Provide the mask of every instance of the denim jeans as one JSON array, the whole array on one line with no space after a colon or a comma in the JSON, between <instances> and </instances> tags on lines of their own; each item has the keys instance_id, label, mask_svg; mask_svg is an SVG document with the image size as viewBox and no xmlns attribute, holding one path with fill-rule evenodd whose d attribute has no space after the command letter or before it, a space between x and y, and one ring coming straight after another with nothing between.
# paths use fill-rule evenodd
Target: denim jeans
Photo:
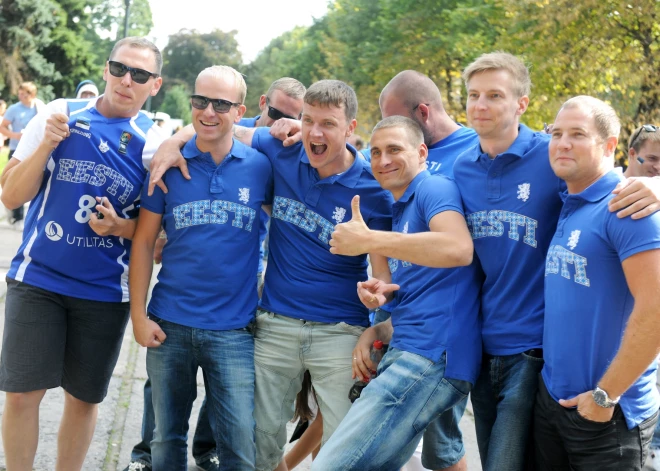
<instances>
[{"instance_id":1,"label":"denim jeans","mask_svg":"<svg viewBox=\"0 0 660 471\"><path fill-rule=\"evenodd\" d=\"M425 468L435 470L447 468L456 464L464 457L465 451L462 434L459 425L467 406L468 399L467 396L450 409L444 412L437 418L431 422L424 433L424 437L422 452L422 463Z\"/></svg>"},{"instance_id":2,"label":"denim jeans","mask_svg":"<svg viewBox=\"0 0 660 471\"><path fill-rule=\"evenodd\" d=\"M383 358L378 368L378 376L369 383L330 439L321 450L311 467L313 471L358 470L396 470L405 464L413 454L427 426L442 413L466 398L472 388L469 382L444 378L446 359L445 354L435 363L419 355L394 348L390 348Z\"/></svg>"},{"instance_id":3,"label":"denim jeans","mask_svg":"<svg viewBox=\"0 0 660 471\"><path fill-rule=\"evenodd\" d=\"M133 447L131 454L131 461L138 461L148 464L150 467L152 462L151 453L151 443L155 426L154 411L152 401L152 389L150 379L147 379L144 386L144 403L141 436L141 441ZM199 463L209 460L215 453L215 442L209 421L206 403L206 397L204 397L199 413L192 445L192 455L196 462Z\"/></svg>"},{"instance_id":4,"label":"denim jeans","mask_svg":"<svg viewBox=\"0 0 660 471\"><path fill-rule=\"evenodd\" d=\"M305 370L309 370L323 420L323 444L327 441L351 407L347 394L354 381L351 377L352 371L352 352L359 337L366 328L342 323L330 323L306 321L259 310L257 314L255 334L255 370L256 376L255 407L257 458L257 471L272 471L281 461L286 440L286 424L293 417L295 396L300 390Z\"/></svg>"},{"instance_id":5,"label":"denim jeans","mask_svg":"<svg viewBox=\"0 0 660 471\"><path fill-rule=\"evenodd\" d=\"M536 470L541 471L589 471L593 470L606 471L642 471L658 416L658 412L645 420L636 427L629 429L622 411L618 404L614 409L612 419L606 422L595 422L582 417L576 408L564 408L550 396L541 377L537 397L534 418L534 434L536 449Z\"/></svg>"},{"instance_id":6,"label":"denim jeans","mask_svg":"<svg viewBox=\"0 0 660 471\"><path fill-rule=\"evenodd\" d=\"M225 469L239 470L253 470L255 461L254 426L253 412L254 404L254 344L252 336L246 329L215 331L189 327L173 323L151 316L161 327L168 337L160 347L147 349L147 369L152 385L152 399L155 417L154 439L151 444L153 470L187 471L187 443L188 421L197 390L196 375L199 366L204 372L208 414L217 446L216 450L220 462Z\"/></svg>"},{"instance_id":7,"label":"denim jeans","mask_svg":"<svg viewBox=\"0 0 660 471\"><path fill-rule=\"evenodd\" d=\"M538 385L538 376L543 366L543 359L521 353L507 356L484 356L480 373L471 395L475 418L475 423L479 452L484 471L520 471L524 469L526 454L531 443L529 439L532 432L533 409Z\"/></svg>"}]
</instances>

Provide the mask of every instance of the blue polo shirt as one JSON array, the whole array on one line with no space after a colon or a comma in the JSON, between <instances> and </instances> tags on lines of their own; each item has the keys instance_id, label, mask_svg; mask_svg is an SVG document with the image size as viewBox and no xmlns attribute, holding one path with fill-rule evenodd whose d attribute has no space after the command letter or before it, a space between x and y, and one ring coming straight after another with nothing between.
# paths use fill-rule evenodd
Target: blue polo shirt
<instances>
[{"instance_id":1,"label":"blue polo shirt","mask_svg":"<svg viewBox=\"0 0 660 471\"><path fill-rule=\"evenodd\" d=\"M259 230L259 235L260 253L257 273L263 273L265 267L263 261L265 253L264 246L264 242L268 232L268 223L270 218L266 212L262 209L260 213ZM239 121L238 125L243 127L252 128L256 127L256 124L261 115L257 115L255 118L243 118Z\"/></svg>"},{"instance_id":2,"label":"blue polo shirt","mask_svg":"<svg viewBox=\"0 0 660 471\"><path fill-rule=\"evenodd\" d=\"M608 202L613 196L611 192L624 178L619 168L608 173L579 194L563 193L564 202L556 232L550 246L545 267L544 366L542 376L549 392L555 400L570 398L595 388L618 351L626 325L634 306L634 299L628 287L622 266L623 261L637 253L660 248L660 213L643 219L619 218L608 210ZM642 375L621 397L620 404L630 430L658 411L660 403L655 383L657 364L655 360Z\"/></svg>"},{"instance_id":3,"label":"blue polo shirt","mask_svg":"<svg viewBox=\"0 0 660 471\"><path fill-rule=\"evenodd\" d=\"M458 156L467 149L478 144L478 135L473 129L461 126L460 128L448 136L442 139L428 148L427 166L429 171L433 174L441 174L452 178L454 164Z\"/></svg>"},{"instance_id":4,"label":"blue polo shirt","mask_svg":"<svg viewBox=\"0 0 660 471\"><path fill-rule=\"evenodd\" d=\"M169 190L166 195L157 187L151 197L147 195L147 185L142 189L142 208L163 216L162 224L169 240L163 250L163 261L149 306L149 312L161 318L178 324L211 330L229 330L245 327L254 317L258 300L255 280L259 253L258 217L262 204L272 203L272 167L267 157L235 140L231 151L218 166L209 153L202 152L196 147L196 136L185 145L182 152L187 161L192 180L186 180L177 169L168 170L163 178Z\"/></svg>"},{"instance_id":5,"label":"blue polo shirt","mask_svg":"<svg viewBox=\"0 0 660 471\"><path fill-rule=\"evenodd\" d=\"M259 119L261 115L260 114L252 118L243 118L237 123L238 125L243 127L252 128L256 127L256 123L258 119Z\"/></svg>"},{"instance_id":6,"label":"blue polo shirt","mask_svg":"<svg viewBox=\"0 0 660 471\"><path fill-rule=\"evenodd\" d=\"M373 176L368 162L359 157L354 158L353 164L345 172L322 179L311 165L301 142L289 147L283 147L282 142L270 135L267 127L255 130L252 146L269 157L273 165L274 197L271 217L269 261L263 294L260 305L263 309L294 318L330 323L343 322L354 325L367 326L369 322L367 309L357 297L357 282L367 280L367 255L353 256L333 255L329 250L329 240L336 224L351 220L351 201L354 195L360 195L361 214L369 228L379 230L391 230L391 211L393 200L390 193L382 189Z\"/></svg>"},{"instance_id":7,"label":"blue polo shirt","mask_svg":"<svg viewBox=\"0 0 660 471\"><path fill-rule=\"evenodd\" d=\"M475 383L479 369L481 357L481 340L479 324L479 294L481 283L476 263L466 267L448 268L432 268L390 258L389 262L393 282L400 285L401 289L395 292L396 306L391 313L394 330L391 346L423 356L434 362L439 360L443 352L447 352L446 377ZM430 221L436 215L445 211L453 211L464 215L459 191L453 181L442 175L431 175L427 170L415 177L402 196L393 206L393 231L404 233L418 233L430 231Z\"/></svg>"},{"instance_id":8,"label":"blue polo shirt","mask_svg":"<svg viewBox=\"0 0 660 471\"><path fill-rule=\"evenodd\" d=\"M543 286L545 257L555 229L562 203L559 193L566 185L556 177L549 164L548 148L549 136L520 125L518 137L508 150L492 159L477 144L460 155L454 166L454 177L462 196L467 222L473 238L476 253L485 274L481 301L483 322L482 333L485 353L492 355L511 355L542 346L544 302Z\"/></svg>"}]
</instances>

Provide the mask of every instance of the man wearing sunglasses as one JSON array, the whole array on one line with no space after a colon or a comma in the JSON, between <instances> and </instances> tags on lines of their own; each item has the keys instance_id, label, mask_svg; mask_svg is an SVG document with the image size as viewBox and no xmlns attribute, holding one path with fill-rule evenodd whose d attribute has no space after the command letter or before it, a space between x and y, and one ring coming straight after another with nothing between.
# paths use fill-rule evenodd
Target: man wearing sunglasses
<instances>
[{"instance_id":1,"label":"man wearing sunglasses","mask_svg":"<svg viewBox=\"0 0 660 471\"><path fill-rule=\"evenodd\" d=\"M153 470L187 470L186 433L192 402L195 395L197 368L203 368L206 389L207 405L222 469L253 470L255 457L253 408L254 380L254 342L247 326L253 320L258 300L255 279L258 255L258 215L262 205L272 203L272 167L266 156L232 139L232 127L244 113L245 83L240 73L228 66L213 66L202 71L196 80L195 94L191 96L193 126L196 133L182 151L188 159L192 180L187 182L179 171L168 172L164 177L169 189L167 195L159 188L150 196L143 190L140 218L134 241L135 249L130 267L131 313L135 337L140 345L148 347L147 368L152 386L152 400L156 424L151 445ZM169 240L163 251L163 265L147 311L146 298L152 271L151 255L162 224Z\"/></svg>"},{"instance_id":2,"label":"man wearing sunglasses","mask_svg":"<svg viewBox=\"0 0 660 471\"><path fill-rule=\"evenodd\" d=\"M253 118L243 118L238 124L244 127L269 127L276 121L282 118L295 119L299 119L302 112L303 99L306 89L304 85L296 79L288 77L284 77L274 81L269 88L265 95L261 95L259 103L260 114Z\"/></svg>"},{"instance_id":3,"label":"man wearing sunglasses","mask_svg":"<svg viewBox=\"0 0 660 471\"><path fill-rule=\"evenodd\" d=\"M645 124L634 130L629 140L628 147L628 167L624 175L627 177L651 177L660 176L660 127L650 124Z\"/></svg>"},{"instance_id":4,"label":"man wearing sunglasses","mask_svg":"<svg viewBox=\"0 0 660 471\"><path fill-rule=\"evenodd\" d=\"M7 469L31 471L38 442L39 405L47 389L61 387L65 390L65 407L59 432L56 470L80 470L93 435L99 403L103 401L117 359L129 314L127 272L132 237L136 226L135 209L146 173L145 165L163 138L154 123L140 110L148 98L160 91L162 58L159 49L147 39L131 37L116 42L104 70L105 94L90 100L57 100L51 103L31 121L1 178L3 203L12 209L32 200L26 220L23 241L8 273L5 323L0 366L0 389L7 391L3 421L3 438Z\"/></svg>"},{"instance_id":5,"label":"man wearing sunglasses","mask_svg":"<svg viewBox=\"0 0 660 471\"><path fill-rule=\"evenodd\" d=\"M334 80L323 80L312 85L304 95L302 142L288 148L265 129L236 128L234 133L242 141L265 153L274 165L274 197L270 233L271 241L269 262L263 294L257 314L255 334L255 407L257 459L256 470L264 471L286 466L281 461L286 438L286 424L293 415L293 404L306 370L310 372L323 417L323 443L328 440L351 406L347 393L354 381L351 376L352 352L357 340L368 324L368 311L357 296L356 285L367 277L367 256L341 256L332 254L329 249L330 234L335 224L344 221L350 211L352 198L359 194L362 214L368 227L378 230L390 230L392 197L375 180L366 161L356 156L353 148L346 145L356 126L357 96L347 84ZM181 142L190 139L190 130L184 130L162 147L159 162L155 162L150 185L155 185L165 169L174 165L185 167L178 149ZM373 275L385 281L390 279L386 257L374 254L370 257Z\"/></svg>"}]
</instances>

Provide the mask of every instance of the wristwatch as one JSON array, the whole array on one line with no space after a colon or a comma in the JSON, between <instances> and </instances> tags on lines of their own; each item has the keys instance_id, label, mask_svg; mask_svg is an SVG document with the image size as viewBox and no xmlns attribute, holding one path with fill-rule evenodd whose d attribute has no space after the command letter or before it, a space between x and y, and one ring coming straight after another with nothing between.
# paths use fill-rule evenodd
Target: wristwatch
<instances>
[{"instance_id":1,"label":"wristwatch","mask_svg":"<svg viewBox=\"0 0 660 471\"><path fill-rule=\"evenodd\" d=\"M620 397L614 398L616 399L611 399L608 395L606 391L597 386L592 392L593 399L598 406L605 408L611 408L615 406L619 401Z\"/></svg>"}]
</instances>

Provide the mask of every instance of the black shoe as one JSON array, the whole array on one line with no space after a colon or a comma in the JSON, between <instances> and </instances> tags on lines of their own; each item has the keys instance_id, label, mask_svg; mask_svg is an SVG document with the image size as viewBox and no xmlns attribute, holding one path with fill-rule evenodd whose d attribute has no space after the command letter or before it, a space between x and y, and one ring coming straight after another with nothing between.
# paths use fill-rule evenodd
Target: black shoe
<instances>
[{"instance_id":1,"label":"black shoe","mask_svg":"<svg viewBox=\"0 0 660 471\"><path fill-rule=\"evenodd\" d=\"M152 471L152 469L151 464L145 462L141 460L137 460L135 461L131 461L129 464L123 471Z\"/></svg>"},{"instance_id":2,"label":"black shoe","mask_svg":"<svg viewBox=\"0 0 660 471\"><path fill-rule=\"evenodd\" d=\"M216 454L212 454L209 459L196 463L197 467L201 470L206 471L220 471L220 464L218 456Z\"/></svg>"}]
</instances>

